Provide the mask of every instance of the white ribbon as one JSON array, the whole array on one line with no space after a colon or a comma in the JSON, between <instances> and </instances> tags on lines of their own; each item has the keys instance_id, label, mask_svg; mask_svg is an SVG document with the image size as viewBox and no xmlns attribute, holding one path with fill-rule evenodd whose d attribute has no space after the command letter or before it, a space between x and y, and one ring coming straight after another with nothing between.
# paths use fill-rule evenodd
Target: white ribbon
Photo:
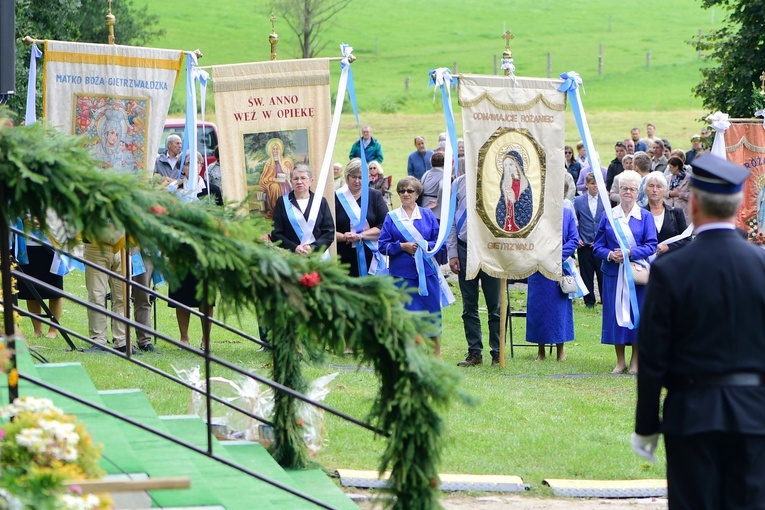
<instances>
[{"instance_id":1,"label":"white ribbon","mask_svg":"<svg viewBox=\"0 0 765 510\"><path fill-rule=\"evenodd\" d=\"M763 117L763 127L765 130L765 109L759 109L754 113L755 117Z\"/></svg>"},{"instance_id":2,"label":"white ribbon","mask_svg":"<svg viewBox=\"0 0 765 510\"><path fill-rule=\"evenodd\" d=\"M328 141L315 189L316 193L315 199L311 205L307 222L307 227L304 231L304 237L301 244L311 244L307 240L307 236L312 233L315 224L318 216L321 204L321 200L330 171L330 167L332 163L332 158L340 123L343 105L347 89L348 75L350 67L349 57L354 49L350 46L342 43L340 47L343 58L341 62L341 75L338 88L332 122Z\"/></svg>"},{"instance_id":3,"label":"white ribbon","mask_svg":"<svg viewBox=\"0 0 765 510\"><path fill-rule=\"evenodd\" d=\"M724 137L726 131L731 125L728 115L718 111L710 115L706 119L710 124L711 128L715 131L715 136L711 152L714 155L722 159L727 159L727 154Z\"/></svg>"},{"instance_id":4,"label":"white ribbon","mask_svg":"<svg viewBox=\"0 0 765 510\"><path fill-rule=\"evenodd\" d=\"M503 70L507 70L509 75L514 75L515 71L514 61L512 57L508 59L503 59L502 62L501 69Z\"/></svg>"}]
</instances>

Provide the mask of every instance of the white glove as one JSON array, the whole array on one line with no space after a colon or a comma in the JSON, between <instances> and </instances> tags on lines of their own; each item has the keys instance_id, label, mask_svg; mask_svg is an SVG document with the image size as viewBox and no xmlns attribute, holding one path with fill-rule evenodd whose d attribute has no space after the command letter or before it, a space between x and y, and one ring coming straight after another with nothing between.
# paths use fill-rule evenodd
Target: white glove
<instances>
[{"instance_id":1,"label":"white glove","mask_svg":"<svg viewBox=\"0 0 765 510\"><path fill-rule=\"evenodd\" d=\"M646 459L650 462L655 462L656 460L654 453L657 447L659 437L659 433L652 434L646 436L633 433L631 437L631 441L633 450L636 454Z\"/></svg>"}]
</instances>

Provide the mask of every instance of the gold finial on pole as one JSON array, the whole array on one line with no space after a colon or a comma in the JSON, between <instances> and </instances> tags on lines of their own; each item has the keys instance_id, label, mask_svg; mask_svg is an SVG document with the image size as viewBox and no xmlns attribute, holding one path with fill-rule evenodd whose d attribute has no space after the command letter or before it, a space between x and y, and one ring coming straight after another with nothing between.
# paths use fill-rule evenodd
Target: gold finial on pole
<instances>
[{"instance_id":1,"label":"gold finial on pole","mask_svg":"<svg viewBox=\"0 0 765 510\"><path fill-rule=\"evenodd\" d=\"M116 44L116 41L114 33L114 26L116 23L116 17L112 14L111 9L112 0L108 0L108 12L105 19L109 34L108 35L108 44L112 45Z\"/></svg>"},{"instance_id":2,"label":"gold finial on pole","mask_svg":"<svg viewBox=\"0 0 765 510\"><path fill-rule=\"evenodd\" d=\"M504 34L501 36L505 41L505 49L503 52L503 63L504 75L508 77L511 73L510 65L512 65L512 53L510 49L510 41L516 37L509 31L511 30L506 30Z\"/></svg>"},{"instance_id":3,"label":"gold finial on pole","mask_svg":"<svg viewBox=\"0 0 765 510\"><path fill-rule=\"evenodd\" d=\"M276 17L272 12L270 19L272 26L272 31L269 36L269 40L271 48L271 53L270 60L276 60L276 47L278 43L278 36L275 31L275 23Z\"/></svg>"},{"instance_id":4,"label":"gold finial on pole","mask_svg":"<svg viewBox=\"0 0 765 510\"><path fill-rule=\"evenodd\" d=\"M759 78L761 82L761 89L760 93L761 95L765 95L765 71L763 71Z\"/></svg>"}]
</instances>

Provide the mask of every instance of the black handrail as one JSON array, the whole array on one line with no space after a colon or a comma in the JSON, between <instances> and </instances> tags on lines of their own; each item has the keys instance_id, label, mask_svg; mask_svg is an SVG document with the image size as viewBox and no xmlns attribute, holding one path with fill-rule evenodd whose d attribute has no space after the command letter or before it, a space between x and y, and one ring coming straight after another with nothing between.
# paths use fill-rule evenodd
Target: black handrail
<instances>
[{"instance_id":1,"label":"black handrail","mask_svg":"<svg viewBox=\"0 0 765 510\"><path fill-rule=\"evenodd\" d=\"M2 258L3 287L10 286L11 276L23 281L57 293L74 303L123 323L139 331L151 334L185 350L204 357L206 386L204 390L158 368L134 358L130 348L123 353L104 345L97 344L106 351L119 356L143 368L204 396L207 410L207 450L197 447L110 410L23 374L18 374L20 378L110 415L198 453L203 454L215 460L313 503L323 508L331 508L311 497L289 488L216 455L213 450L213 439L211 417L211 403L214 401L272 427L273 423L212 394L210 379L212 363L259 382L278 391L282 391L299 400L324 410L356 425L385 437L390 435L370 424L309 398L298 392L260 375L248 372L241 368L211 354L208 330L211 323L223 328L241 337L268 348L269 344L240 331L224 323L186 306L132 280L89 261L73 255L43 240L38 241L60 253L64 253L88 266L117 279L132 288L138 288L194 315L203 318L203 352L175 340L161 333L98 305L90 303L36 279L19 270L11 270L9 262L9 245L4 242ZM47 325L52 325L51 320L30 313L16 305L6 307L4 302L6 322L11 309L26 317L34 317ZM57 323L56 328L92 345L96 345L96 341ZM8 231L8 224L0 218L0 230ZM15 340L5 327L9 345ZM9 396L13 401L15 387L11 388L9 383ZM208 302L208 288L204 286L204 301ZM9 230L21 235L28 235L14 228ZM15 367L15 355L12 360Z\"/></svg>"},{"instance_id":2,"label":"black handrail","mask_svg":"<svg viewBox=\"0 0 765 510\"><path fill-rule=\"evenodd\" d=\"M69 399L125 422L185 448L206 456L250 476L327 510L336 510L332 507L310 496L269 478L254 472L236 463L215 455L211 448L207 451L192 444L188 443L157 429L143 424L127 416L100 405L96 404L25 374L19 373L19 378Z\"/></svg>"},{"instance_id":3,"label":"black handrail","mask_svg":"<svg viewBox=\"0 0 765 510\"><path fill-rule=\"evenodd\" d=\"M204 391L190 383L158 368L131 357L131 362L156 374L164 377L190 390L205 395ZM238 407L216 395L211 394L210 399L259 421L267 425L272 426L272 422ZM79 339L90 343L93 345L99 345L91 339L73 330L61 326L61 328L66 330L69 334ZM101 346L107 351L120 357L127 358L126 354L115 350L108 346ZM36 315L18 308L17 312L24 316L31 317ZM43 319L41 322L47 325L50 321Z\"/></svg>"},{"instance_id":4,"label":"black handrail","mask_svg":"<svg viewBox=\"0 0 765 510\"><path fill-rule=\"evenodd\" d=\"M241 375L251 378L276 390L284 392L297 399L322 409L338 417L362 427L384 437L389 437L386 432L341 411L336 410L320 402L314 401L296 390L280 384L265 377L245 370L224 360L212 355L209 348L202 353L212 361ZM153 332L148 328L109 310L65 293L61 293L71 301L75 303L103 314L111 318L129 325L137 329L151 333L172 344L199 355L197 350L168 337L158 332ZM129 349L124 354L105 345L97 344L107 351L125 358L138 365L149 369L171 380L175 380L175 377L161 370L134 359ZM40 286L48 290L57 289L22 272L11 270L12 275ZM91 339L83 337L74 331L74 335L90 343L95 344ZM249 416L259 419L247 413L235 406L228 406ZM179 303L180 307L188 310L189 308ZM22 310L18 307L13 306L17 310ZM209 385L207 385L207 392L209 392Z\"/></svg>"},{"instance_id":5,"label":"black handrail","mask_svg":"<svg viewBox=\"0 0 765 510\"><path fill-rule=\"evenodd\" d=\"M68 252L56 246L45 240L25 232L14 227L10 227L10 231L15 234L28 237L51 249L83 264L97 270L133 287L138 288L150 295L160 299L172 305L183 309L198 317L202 318L206 315L195 309L187 307L175 300L152 289L130 279L119 273L114 272L97 264ZM215 325L266 348L271 348L269 343L234 328L225 323L210 316L209 320ZM138 330L149 332L148 328L142 327ZM58 293L60 289L55 288Z\"/></svg>"}]
</instances>

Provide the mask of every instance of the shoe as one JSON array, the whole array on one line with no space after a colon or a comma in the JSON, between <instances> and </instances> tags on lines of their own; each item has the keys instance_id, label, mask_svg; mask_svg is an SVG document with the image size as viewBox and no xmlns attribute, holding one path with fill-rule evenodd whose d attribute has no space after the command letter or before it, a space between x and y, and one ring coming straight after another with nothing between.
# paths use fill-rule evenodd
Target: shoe
<instances>
[{"instance_id":1,"label":"shoe","mask_svg":"<svg viewBox=\"0 0 765 510\"><path fill-rule=\"evenodd\" d=\"M92 345L88 348L81 351L84 353L91 354L102 354L106 353L105 349L99 345Z\"/></svg>"},{"instance_id":2,"label":"shoe","mask_svg":"<svg viewBox=\"0 0 765 510\"><path fill-rule=\"evenodd\" d=\"M480 351L469 351L464 361L458 363L457 366L464 367L469 367L479 365L483 363L482 355Z\"/></svg>"},{"instance_id":3,"label":"shoe","mask_svg":"<svg viewBox=\"0 0 765 510\"><path fill-rule=\"evenodd\" d=\"M140 351L157 354L160 354L160 351L151 343L149 343L144 345L140 345L137 347L141 350Z\"/></svg>"},{"instance_id":4,"label":"shoe","mask_svg":"<svg viewBox=\"0 0 765 510\"><path fill-rule=\"evenodd\" d=\"M499 352L496 352L492 351L491 354L492 360L491 365L494 366L499 365L500 363L500 359Z\"/></svg>"},{"instance_id":5,"label":"shoe","mask_svg":"<svg viewBox=\"0 0 765 510\"><path fill-rule=\"evenodd\" d=\"M115 350L121 353L126 353L127 346L125 345L118 347L114 347L114 351ZM131 346L131 354L133 355L137 355L139 354L134 346Z\"/></svg>"}]
</instances>

